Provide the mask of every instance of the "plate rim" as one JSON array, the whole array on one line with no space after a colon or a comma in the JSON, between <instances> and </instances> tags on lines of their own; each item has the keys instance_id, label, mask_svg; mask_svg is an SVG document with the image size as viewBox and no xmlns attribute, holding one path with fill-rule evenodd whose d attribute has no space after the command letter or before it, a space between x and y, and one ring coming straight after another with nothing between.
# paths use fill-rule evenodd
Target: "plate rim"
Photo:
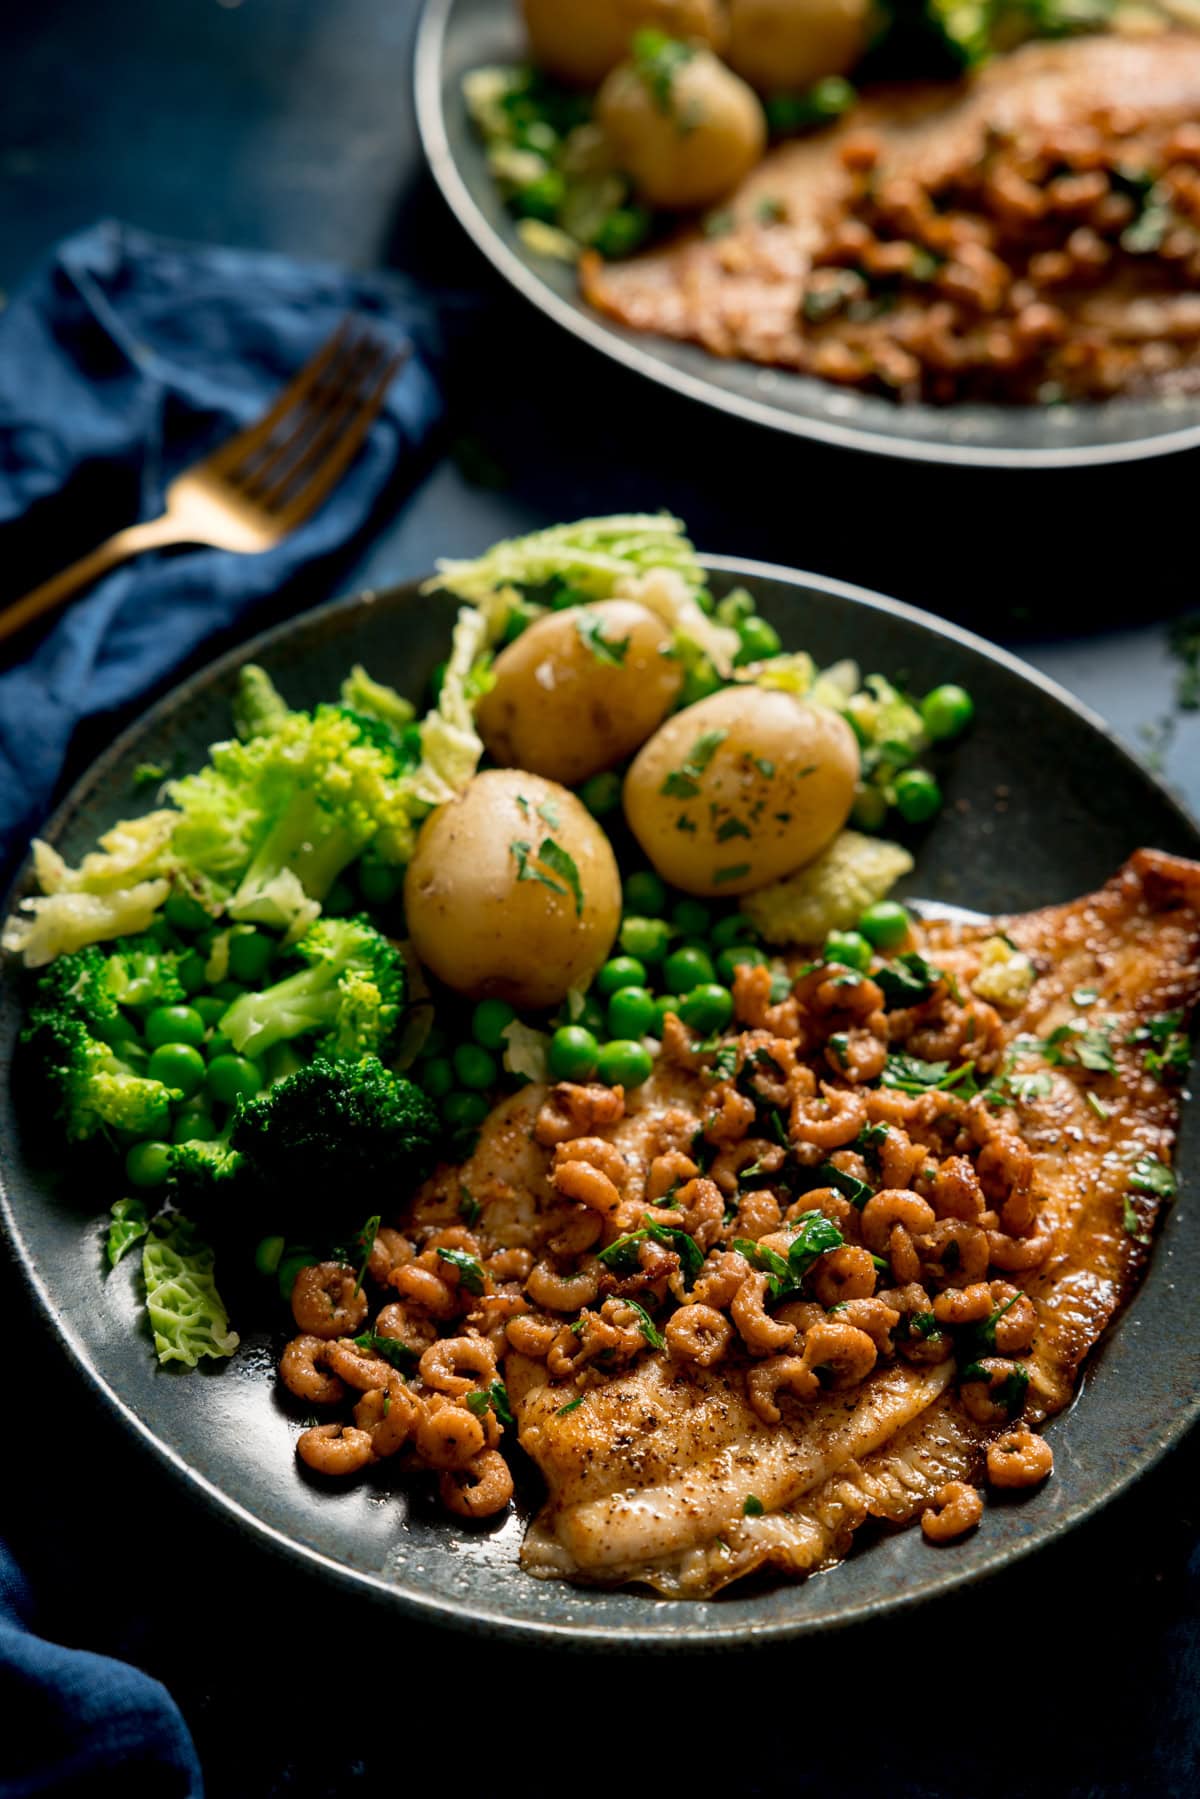
<instances>
[{"instance_id":1,"label":"plate rim","mask_svg":"<svg viewBox=\"0 0 1200 1799\"><path fill-rule=\"evenodd\" d=\"M842 1630L919 1608L1044 1550L1116 1500L1178 1444L1200 1418L1200 1384L1159 1433L1100 1494L1080 1499L1032 1537L999 1546L969 1568L949 1563L916 1591L905 1590L848 1605L833 1616L714 1626L683 1604L670 1606L677 1623L670 1633L634 1624L596 1624L515 1618L472 1601L455 1603L411 1584L342 1562L261 1518L199 1469L136 1412L91 1360L88 1349L44 1282L23 1237L0 1164L0 1209L8 1255L36 1299L45 1323L76 1365L107 1412L129 1428L139 1447L173 1472L219 1521L246 1527L267 1553L330 1578L342 1593L396 1608L402 1616L531 1646L544 1642L586 1654L625 1649L660 1655L680 1649L720 1654ZM898 617L982 655L1045 693L1093 729L1152 786L1200 844L1200 823L1102 717L1049 676L963 626L876 591L826 575L748 558L696 552L703 568L733 577L772 580ZM223 652L172 686L129 723L75 781L41 827L51 841L145 731L177 708L181 701L306 625L417 591L426 577L418 576L342 596L299 612ZM29 882L29 854L22 859L3 899L5 917ZM647 1597L648 1610L668 1603ZM0 1104L10 1104L8 1088Z\"/></svg>"},{"instance_id":2,"label":"plate rim","mask_svg":"<svg viewBox=\"0 0 1200 1799\"><path fill-rule=\"evenodd\" d=\"M441 102L443 53L452 14L459 0L423 0L415 34L413 77L415 116L425 159L451 213L492 267L529 303L593 350L675 394L786 435L860 453L932 465L1017 470L1105 467L1183 453L1200 446L1200 423L1122 443L1021 449L952 444L927 444L916 438L882 436L867 428L800 416L770 402L734 392L672 365L615 332L599 317L566 302L513 250L481 210L461 174L450 143Z\"/></svg>"}]
</instances>

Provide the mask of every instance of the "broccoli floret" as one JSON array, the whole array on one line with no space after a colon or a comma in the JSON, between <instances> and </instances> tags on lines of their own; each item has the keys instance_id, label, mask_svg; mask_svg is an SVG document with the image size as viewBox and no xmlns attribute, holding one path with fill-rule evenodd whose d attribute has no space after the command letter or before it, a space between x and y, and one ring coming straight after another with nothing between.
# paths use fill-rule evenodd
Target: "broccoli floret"
<instances>
[{"instance_id":1,"label":"broccoli floret","mask_svg":"<svg viewBox=\"0 0 1200 1799\"><path fill-rule=\"evenodd\" d=\"M232 706L235 729L239 738L244 741L270 734L282 726L290 714L290 709L265 670L254 664L247 664L239 671L238 686Z\"/></svg>"},{"instance_id":2,"label":"broccoli floret","mask_svg":"<svg viewBox=\"0 0 1200 1799\"><path fill-rule=\"evenodd\" d=\"M169 1181L172 1203L202 1221L224 1215L234 1216L246 1198L249 1183L243 1158L230 1147L225 1137L212 1140L188 1140L171 1148Z\"/></svg>"},{"instance_id":3,"label":"broccoli floret","mask_svg":"<svg viewBox=\"0 0 1200 1799\"><path fill-rule=\"evenodd\" d=\"M141 1137L162 1137L168 1130L171 1104L183 1095L156 1080L140 1076L105 1043L92 1036L80 1018L65 1010L37 1009L21 1034L33 1065L54 1096L56 1113L70 1141L86 1140L109 1127Z\"/></svg>"},{"instance_id":4,"label":"broccoli floret","mask_svg":"<svg viewBox=\"0 0 1200 1799\"><path fill-rule=\"evenodd\" d=\"M105 1042L126 1034L116 1000L108 979L108 957L95 945L61 955L46 967L37 980L35 1006L38 1010L72 1016L80 1021L91 1036Z\"/></svg>"},{"instance_id":5,"label":"broccoli floret","mask_svg":"<svg viewBox=\"0 0 1200 1799\"><path fill-rule=\"evenodd\" d=\"M170 1005L184 1002L187 996L177 970L185 952L166 949L154 935L144 934L140 936L120 939L106 957L105 984L115 1000L126 1006Z\"/></svg>"},{"instance_id":6,"label":"broccoli floret","mask_svg":"<svg viewBox=\"0 0 1200 1799\"><path fill-rule=\"evenodd\" d=\"M356 664L342 683L341 694L343 705L355 713L375 719L383 725L397 742L405 741L405 729L414 721L415 709L412 703L390 687L374 680L362 666Z\"/></svg>"},{"instance_id":7,"label":"broccoli floret","mask_svg":"<svg viewBox=\"0 0 1200 1799\"><path fill-rule=\"evenodd\" d=\"M394 1194L424 1177L432 1164L440 1124L430 1100L412 1083L387 1071L375 1057L349 1063L317 1059L245 1104L234 1118L229 1144L241 1155L260 1197L255 1207L267 1221L294 1234L307 1231L320 1240L361 1221L365 1195Z\"/></svg>"},{"instance_id":8,"label":"broccoli floret","mask_svg":"<svg viewBox=\"0 0 1200 1799\"><path fill-rule=\"evenodd\" d=\"M395 1031L406 996L406 971L402 953L365 919L322 918L311 926L295 948L306 967L262 992L246 994L233 1002L220 1021L220 1029L238 1050L260 1055L282 1041L321 1032L320 1053L335 1059L384 1054Z\"/></svg>"}]
</instances>

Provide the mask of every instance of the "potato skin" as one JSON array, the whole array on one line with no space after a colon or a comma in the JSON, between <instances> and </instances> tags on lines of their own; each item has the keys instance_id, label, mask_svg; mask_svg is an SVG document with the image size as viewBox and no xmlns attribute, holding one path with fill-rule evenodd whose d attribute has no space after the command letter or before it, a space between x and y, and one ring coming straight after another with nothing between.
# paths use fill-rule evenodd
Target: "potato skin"
<instances>
[{"instance_id":1,"label":"potato skin","mask_svg":"<svg viewBox=\"0 0 1200 1799\"><path fill-rule=\"evenodd\" d=\"M698 50L674 74L666 104L631 63L622 63L607 77L597 98L596 115L608 138L616 164L630 176L642 197L654 206L683 209L707 206L733 189L762 157L767 143L764 111L751 88L707 50Z\"/></svg>"},{"instance_id":2,"label":"potato skin","mask_svg":"<svg viewBox=\"0 0 1200 1799\"><path fill-rule=\"evenodd\" d=\"M473 998L500 997L517 1006L539 1009L560 1003L570 987L585 984L609 953L619 925L621 903L620 876L608 838L576 797L561 786L528 771L499 769L477 774L458 798L440 807L423 823L405 879L404 901L411 940L419 960L446 985ZM582 896L581 912L571 891L558 891L536 878L521 879L517 844L529 845L527 867L537 867L560 887L568 886L536 853L548 837L575 860Z\"/></svg>"},{"instance_id":3,"label":"potato skin","mask_svg":"<svg viewBox=\"0 0 1200 1799\"><path fill-rule=\"evenodd\" d=\"M524 768L572 786L625 759L650 736L673 706L684 678L680 662L661 653L671 645L671 629L646 607L631 601L610 600L548 614L533 623L497 657L493 669L494 685L476 707L477 727L492 757L504 766ZM590 646L586 632L597 632L604 643L616 646L621 659L612 663Z\"/></svg>"},{"instance_id":4,"label":"potato skin","mask_svg":"<svg viewBox=\"0 0 1200 1799\"><path fill-rule=\"evenodd\" d=\"M727 54L729 64L755 88L765 93L802 90L826 76L847 74L865 51L870 40L874 15L872 0L729 0L730 33Z\"/></svg>"},{"instance_id":5,"label":"potato skin","mask_svg":"<svg viewBox=\"0 0 1200 1799\"><path fill-rule=\"evenodd\" d=\"M853 801L860 760L855 735L839 714L808 706L790 694L747 685L727 688L672 716L643 748L628 771L624 788L625 813L630 827L658 873L671 884L696 895L729 896L751 892L808 862L831 841L846 821Z\"/></svg>"},{"instance_id":6,"label":"potato skin","mask_svg":"<svg viewBox=\"0 0 1200 1799\"><path fill-rule=\"evenodd\" d=\"M533 63L567 82L589 87L598 85L613 67L628 54L631 38L637 30L652 27L678 38L698 40L720 49L725 33L724 7L716 0L521 0Z\"/></svg>"}]
</instances>

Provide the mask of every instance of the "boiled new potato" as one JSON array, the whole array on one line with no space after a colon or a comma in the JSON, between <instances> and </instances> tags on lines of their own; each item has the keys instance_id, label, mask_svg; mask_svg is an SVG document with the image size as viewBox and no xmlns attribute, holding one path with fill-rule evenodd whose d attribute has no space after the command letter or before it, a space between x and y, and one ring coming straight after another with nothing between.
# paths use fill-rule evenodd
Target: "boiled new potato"
<instances>
[{"instance_id":1,"label":"boiled new potato","mask_svg":"<svg viewBox=\"0 0 1200 1799\"><path fill-rule=\"evenodd\" d=\"M606 79L597 98L596 113L615 162L633 181L640 195L653 206L682 209L706 206L732 190L762 157L766 143L766 122L762 107L752 89L708 50L698 49L650 69L633 61L621 63Z\"/></svg>"},{"instance_id":2,"label":"boiled new potato","mask_svg":"<svg viewBox=\"0 0 1200 1799\"><path fill-rule=\"evenodd\" d=\"M478 773L458 798L438 808L423 824L405 878L404 901L411 942L422 964L450 987L473 998L497 996L517 1006L538 1009L558 1004L570 988L585 985L610 952L619 924L622 891L616 861L606 836L578 799L564 788L531 772L505 769Z\"/></svg>"},{"instance_id":3,"label":"boiled new potato","mask_svg":"<svg viewBox=\"0 0 1200 1799\"><path fill-rule=\"evenodd\" d=\"M765 92L801 91L827 76L847 74L868 47L874 27L875 11L873 0L730 0L727 60L754 87Z\"/></svg>"},{"instance_id":4,"label":"boiled new potato","mask_svg":"<svg viewBox=\"0 0 1200 1799\"><path fill-rule=\"evenodd\" d=\"M672 716L644 746L627 772L623 803L630 828L658 873L673 886L697 895L730 896L754 891L816 857L844 825L852 804L859 772L858 745L851 728L839 714L807 705L789 693L747 685L730 687Z\"/></svg>"},{"instance_id":5,"label":"boiled new potato","mask_svg":"<svg viewBox=\"0 0 1200 1799\"><path fill-rule=\"evenodd\" d=\"M646 607L630 601L610 600L548 614L527 628L494 662L494 685L478 704L475 721L488 750L498 763L529 769L572 786L624 759L649 737L673 706L683 679L680 662L664 654L671 644L671 629Z\"/></svg>"},{"instance_id":6,"label":"boiled new potato","mask_svg":"<svg viewBox=\"0 0 1200 1799\"><path fill-rule=\"evenodd\" d=\"M719 48L725 32L724 8L717 0L521 0L533 63L564 81L595 87L628 52L634 32L653 27L677 38L699 40Z\"/></svg>"}]
</instances>

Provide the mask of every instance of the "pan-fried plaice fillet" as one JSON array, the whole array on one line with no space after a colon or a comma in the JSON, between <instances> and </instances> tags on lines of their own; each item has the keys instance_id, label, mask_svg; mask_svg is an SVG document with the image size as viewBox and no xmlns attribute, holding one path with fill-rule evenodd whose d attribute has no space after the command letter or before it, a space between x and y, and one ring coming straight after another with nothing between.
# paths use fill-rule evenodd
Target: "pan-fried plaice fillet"
<instances>
[{"instance_id":1,"label":"pan-fried plaice fillet","mask_svg":"<svg viewBox=\"0 0 1200 1799\"><path fill-rule=\"evenodd\" d=\"M1051 140L1054 133L1135 113L1156 142L1181 122L1200 122L1200 36L1177 33L1144 41L1101 37L1030 45L994 61L968 83L877 90L833 129L774 147L721 210L729 228L713 236L694 229L626 261L608 263L592 252L581 261L582 293L596 309L634 330L697 343L715 355L858 381L813 353L829 335L870 347L870 334L838 314L806 313L808 282L831 223L853 211L854 180L840 159L847 140L871 138L879 147L878 175L935 194L937 206L952 205L961 170L982 166L998 138ZM1200 306L1193 281L1176 279L1172 268L1140 253L1089 271L1030 297L1051 300L1067 319L1067 337L1117 348L1124 384L1187 388L1200 345ZM931 275L923 288L891 283L879 332L912 348L922 341L930 307L945 297ZM979 224L982 234L997 226L1035 250L1048 247L1038 220L1017 222L1001 208ZM1002 358L997 365L989 397L1034 398L1022 385L1029 370ZM968 312L949 327L950 338L973 335ZM1141 355L1146 340L1173 344L1172 355ZM983 300L980 330L996 325L996 302ZM932 360L944 380L958 379L957 362ZM1081 214L1062 223L1061 238L1090 221ZM892 384L907 393L915 378L897 375ZM1130 169L1142 159L1140 148L1127 157Z\"/></svg>"},{"instance_id":2,"label":"pan-fried plaice fillet","mask_svg":"<svg viewBox=\"0 0 1200 1799\"><path fill-rule=\"evenodd\" d=\"M511 1354L505 1372L523 1446L545 1476L550 1497L528 1534L522 1562L531 1573L595 1582L644 1581L666 1595L702 1597L766 1564L799 1574L838 1559L869 1516L900 1524L916 1515L948 1479L977 1478L987 1441L1000 1429L975 1423L957 1396L952 1359L930 1366L882 1363L860 1386L804 1404L782 1397L783 1423L766 1425L747 1402L742 1354L705 1371L656 1351L622 1374L594 1376L576 1405L574 1388L548 1383L545 1364ZM1039 1423L1067 1404L1085 1356L1128 1294L1143 1264L1162 1195L1129 1184L1138 1164L1160 1168L1170 1160L1178 1121L1179 1091L1146 1070L1144 1028L1167 1013L1189 1012L1200 994L1200 865L1143 850L1101 892L1070 904L978 926L931 925L920 932L921 947L965 987L999 930L1031 958L1038 972L1029 996L1004 1027L1014 1125L1033 1152L1038 1237L1051 1236L1050 1253L1032 1276L1012 1275L1034 1298L1039 1317L1025 1418ZM510 1239L536 1249L544 1235L550 1158L529 1136L544 1090L532 1087L508 1102L490 1121L462 1178L488 1210L499 1204ZM600 1133L636 1160L667 1118L700 1111L701 1076L662 1064L627 1116ZM1058 1025L1080 1017L1080 990L1097 995L1084 1012L1115 1072L1057 1062L1044 1048ZM430 1222L447 1203L444 1187L423 1201ZM747 1498L762 1506L762 1515L746 1516Z\"/></svg>"}]
</instances>

